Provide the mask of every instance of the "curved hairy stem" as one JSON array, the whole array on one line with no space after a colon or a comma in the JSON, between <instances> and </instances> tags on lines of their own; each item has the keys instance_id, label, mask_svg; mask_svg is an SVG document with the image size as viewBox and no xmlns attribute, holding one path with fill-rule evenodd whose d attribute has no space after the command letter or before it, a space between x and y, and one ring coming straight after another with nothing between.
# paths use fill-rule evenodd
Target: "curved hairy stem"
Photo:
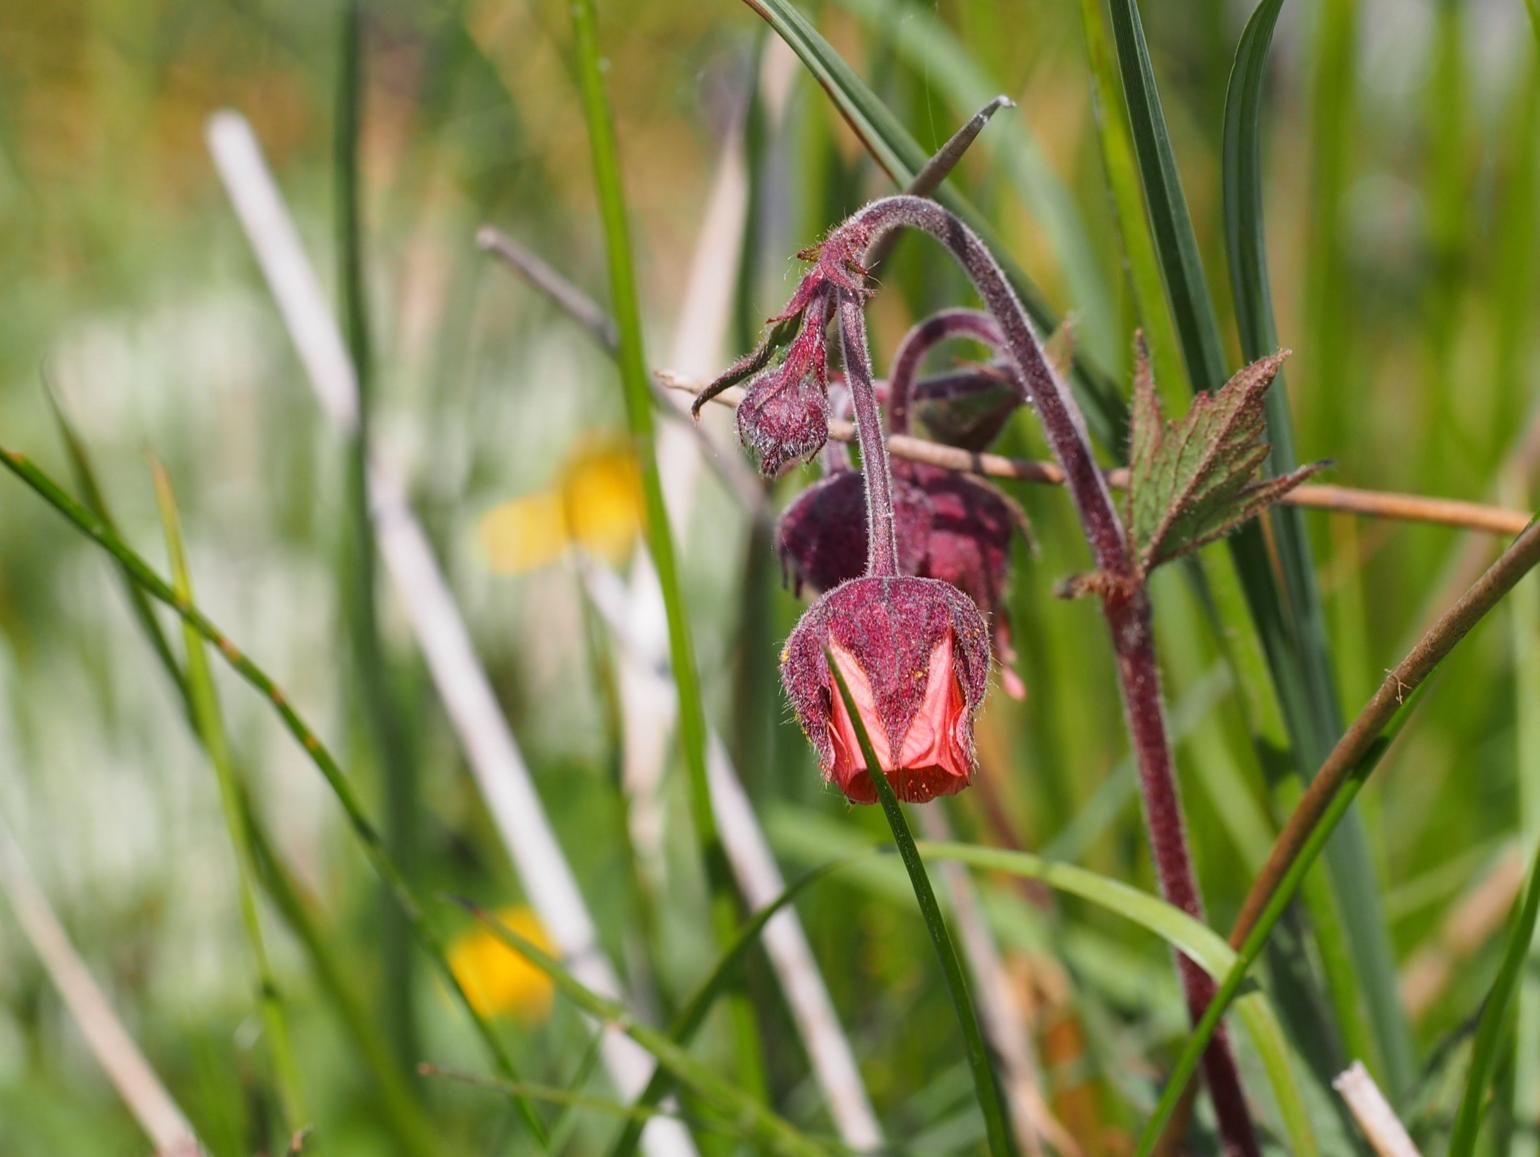
<instances>
[{"instance_id":1,"label":"curved hairy stem","mask_svg":"<svg viewBox=\"0 0 1540 1157\"><path fill-rule=\"evenodd\" d=\"M949 309L938 312L915 325L903 338L894 357L889 379L889 430L895 434L907 434L909 426L909 408L916 376L925 356L936 346L948 340L967 338L1003 351L1003 336L998 325L989 313L967 309Z\"/></svg>"}]
</instances>

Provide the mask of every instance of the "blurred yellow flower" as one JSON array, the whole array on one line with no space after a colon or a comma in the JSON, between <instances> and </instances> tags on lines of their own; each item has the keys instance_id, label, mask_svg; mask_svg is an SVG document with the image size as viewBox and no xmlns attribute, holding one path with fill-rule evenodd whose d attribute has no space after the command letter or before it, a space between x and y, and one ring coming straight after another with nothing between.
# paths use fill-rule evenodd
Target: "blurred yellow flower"
<instances>
[{"instance_id":1,"label":"blurred yellow flower","mask_svg":"<svg viewBox=\"0 0 1540 1157\"><path fill-rule=\"evenodd\" d=\"M643 528L644 511L640 477L634 456L628 448L611 442L595 442L580 446L566 459L554 488L500 504L483 516L479 528L479 541L492 570L505 573L524 573L556 561L570 546L578 545L615 563L623 560Z\"/></svg>"},{"instance_id":2,"label":"blurred yellow flower","mask_svg":"<svg viewBox=\"0 0 1540 1157\"><path fill-rule=\"evenodd\" d=\"M448 956L451 969L479 1013L486 1017L512 1016L526 1023L538 1023L549 1015L553 999L553 985L548 976L479 923L462 935L450 948ZM535 914L528 907L520 906L496 912L496 918L509 929L549 954L555 955L556 951Z\"/></svg>"}]
</instances>

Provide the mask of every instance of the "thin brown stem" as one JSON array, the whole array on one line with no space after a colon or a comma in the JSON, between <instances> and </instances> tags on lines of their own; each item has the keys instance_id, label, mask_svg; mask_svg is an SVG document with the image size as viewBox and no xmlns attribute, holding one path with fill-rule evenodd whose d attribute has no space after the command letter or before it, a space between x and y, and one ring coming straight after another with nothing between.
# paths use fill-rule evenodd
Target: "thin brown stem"
<instances>
[{"instance_id":1,"label":"thin brown stem","mask_svg":"<svg viewBox=\"0 0 1540 1157\"><path fill-rule=\"evenodd\" d=\"M1507 536L1518 535L1529 522L1529 513L1511 508L1422 495L1343 486L1305 483L1286 493L1281 502L1307 508L1330 510L1395 521L1417 522ZM1064 485L1064 472L1056 463L974 452L907 435L895 434L886 439L890 456L956 471L1041 484ZM830 439L846 442L854 441L855 433L852 423L835 420L829 424ZM1114 489L1126 488L1129 475L1124 467L1104 472L1108 486ZM677 380L664 374L662 379L669 388L695 393L699 384ZM735 407L742 393L731 389L714 400Z\"/></svg>"},{"instance_id":2,"label":"thin brown stem","mask_svg":"<svg viewBox=\"0 0 1540 1157\"><path fill-rule=\"evenodd\" d=\"M1393 719L1401 712L1407 700L1472 628L1540 561L1540 522L1532 521L1496 562L1429 629L1393 670L1353 721L1317 773L1279 835L1268 858L1249 891L1230 937L1232 945L1241 946L1335 797L1362 764Z\"/></svg>"}]
</instances>

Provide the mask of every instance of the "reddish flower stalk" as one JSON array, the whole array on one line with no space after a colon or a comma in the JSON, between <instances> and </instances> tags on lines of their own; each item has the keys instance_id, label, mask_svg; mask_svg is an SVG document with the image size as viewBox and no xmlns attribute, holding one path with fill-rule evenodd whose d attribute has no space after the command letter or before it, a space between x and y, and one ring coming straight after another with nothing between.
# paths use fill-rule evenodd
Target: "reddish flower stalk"
<instances>
[{"instance_id":1,"label":"reddish flower stalk","mask_svg":"<svg viewBox=\"0 0 1540 1157\"><path fill-rule=\"evenodd\" d=\"M1104 478L1095 462L1078 405L1048 363L1020 303L992 255L972 231L940 205L921 198L901 195L871 203L835 229L819 248L820 269L859 269L859 257L886 234L903 227L917 228L937 238L959 261L999 326L1003 345L1020 371L1024 400L1037 412L1050 445L1063 470L1100 575L1095 585L1112 635L1126 716L1139 768L1144 812L1162 892L1169 902L1201 920L1204 914L1189 852L1162 707L1149 600ZM1205 1072L1227 1151L1247 1155L1258 1153L1253 1125L1228 1042L1217 1034L1205 1057ZM1191 1015L1196 1021L1213 996L1215 984L1195 963L1180 955L1177 960ZM841 321L851 311L841 294ZM862 433L863 455L869 439Z\"/></svg>"},{"instance_id":2,"label":"reddish flower stalk","mask_svg":"<svg viewBox=\"0 0 1540 1157\"><path fill-rule=\"evenodd\" d=\"M889 428L892 433L908 433L909 413L915 380L924 357L936 346L951 339L969 338L1003 352L1003 336L998 325L989 313L967 309L947 309L932 315L916 325L906 334L895 355L889 378Z\"/></svg>"},{"instance_id":3,"label":"reddish flower stalk","mask_svg":"<svg viewBox=\"0 0 1540 1157\"><path fill-rule=\"evenodd\" d=\"M868 561L866 575L874 577L896 576L900 574L892 492L892 479L871 368L863 306L860 293L841 288L838 292L837 304L847 383L853 404L867 497L868 519Z\"/></svg>"}]
</instances>

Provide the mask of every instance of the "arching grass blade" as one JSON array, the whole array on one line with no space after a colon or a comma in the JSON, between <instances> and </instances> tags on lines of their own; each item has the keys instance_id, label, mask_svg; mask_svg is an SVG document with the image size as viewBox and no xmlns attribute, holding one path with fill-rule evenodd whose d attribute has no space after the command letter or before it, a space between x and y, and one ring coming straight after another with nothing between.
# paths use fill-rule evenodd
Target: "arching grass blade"
<instances>
[{"instance_id":1,"label":"arching grass blade","mask_svg":"<svg viewBox=\"0 0 1540 1157\"><path fill-rule=\"evenodd\" d=\"M1493 1072L1498 1064L1509 1024L1509 1012L1521 982L1524 965L1529 955L1540 911L1540 846L1536 847L1522 904L1514 915L1498 975L1484 1003L1474 1043L1470 1071L1457 1115L1449 1149L1450 1157L1469 1157L1474 1151ZM1519 1048L1533 1048L1536 1042L1520 1040Z\"/></svg>"},{"instance_id":2,"label":"arching grass blade","mask_svg":"<svg viewBox=\"0 0 1540 1157\"><path fill-rule=\"evenodd\" d=\"M186 679L195 725L216 779L223 813L235 858L239 909L255 973L257 998L283 1111L287 1136L298 1137L309 1124L298 1066L295 1062L284 1004L271 965L255 897L257 868L243 813L241 795L202 638L193 629L184 625ZM155 488L172 568L175 593L189 602L193 599L191 579L176 502L168 473L160 463L152 460Z\"/></svg>"},{"instance_id":3,"label":"arching grass blade","mask_svg":"<svg viewBox=\"0 0 1540 1157\"><path fill-rule=\"evenodd\" d=\"M823 1144L805 1134L703 1062L696 1060L664 1033L637 1023L625 1008L592 992L537 946L506 927L492 915L461 899L458 903L485 925L494 936L550 977L559 991L597 1021L615 1026L652 1054L660 1064L669 1068L681 1082L744 1126L765 1151L792 1157L827 1157L829 1151Z\"/></svg>"},{"instance_id":4,"label":"arching grass blade","mask_svg":"<svg viewBox=\"0 0 1540 1157\"><path fill-rule=\"evenodd\" d=\"M890 826L936 952L963 1037L975 1092L985 1123L990 1153L997 1156L1015 1154L1015 1145L998 1084L981 1031L966 976L900 804L872 748L863 719L855 705L838 665L830 658L828 666L853 725L865 763Z\"/></svg>"},{"instance_id":5,"label":"arching grass blade","mask_svg":"<svg viewBox=\"0 0 1540 1157\"><path fill-rule=\"evenodd\" d=\"M1213 394L1228 378L1221 337L1170 141L1136 0L1110 0L1114 39L1152 226L1170 303L1193 388ZM1334 678L1320 620L1312 570L1299 540L1274 536L1279 566L1275 569L1259 526L1251 525L1228 540L1262 642L1301 776L1321 764L1342 729ZM1355 819L1329 852L1339 919L1332 909L1311 912L1320 935L1326 938L1323 964L1334 973L1329 984L1342 1023L1351 1024L1360 1014L1357 1001L1344 999L1344 993L1358 992L1368 1011L1392 1092L1410 1078L1412 1062L1409 1033L1396 999L1394 966L1366 839ZM1339 934L1348 941L1354 967L1350 976L1329 941ZM1287 415L1276 402L1267 412L1270 440Z\"/></svg>"},{"instance_id":6,"label":"arching grass blade","mask_svg":"<svg viewBox=\"0 0 1540 1157\"><path fill-rule=\"evenodd\" d=\"M129 578L148 595L167 606L217 650L236 673L269 701L287 729L320 772L349 819L349 825L374 870L386 881L423 947L466 1012L488 1052L507 1080L518 1080L512 1058L486 1019L476 1010L449 964L444 945L424 914L422 903L414 887L399 873L339 763L273 680L192 602L182 597L103 521L62 489L53 479L21 453L0 447L0 461L34 492L119 563ZM545 1130L529 1103L520 1102L521 1113L531 1132L543 1143Z\"/></svg>"}]
</instances>

